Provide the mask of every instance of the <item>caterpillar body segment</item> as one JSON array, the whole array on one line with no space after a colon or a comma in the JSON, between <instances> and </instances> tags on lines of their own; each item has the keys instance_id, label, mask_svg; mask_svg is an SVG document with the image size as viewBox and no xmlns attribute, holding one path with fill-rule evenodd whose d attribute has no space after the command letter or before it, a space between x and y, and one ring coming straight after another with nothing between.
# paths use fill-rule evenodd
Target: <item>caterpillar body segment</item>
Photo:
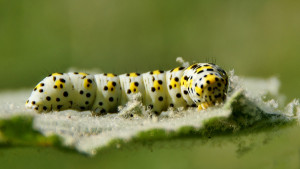
<instances>
[{"instance_id":1,"label":"caterpillar body segment","mask_svg":"<svg viewBox=\"0 0 300 169\"><path fill-rule=\"evenodd\" d=\"M142 97L143 97L142 100L145 100L145 91L143 79L141 74L133 72L131 73L130 73L119 75L121 87L121 97L122 97L121 101L121 105L125 105L128 101L130 101L134 99L134 94L139 93L141 93Z\"/></svg>"},{"instance_id":2,"label":"caterpillar body segment","mask_svg":"<svg viewBox=\"0 0 300 169\"><path fill-rule=\"evenodd\" d=\"M166 110L168 106L167 105L167 90L165 76L165 72L160 70L157 70L149 72L142 74L145 87L145 94L146 92L144 103L147 106L151 109L157 114L159 114L162 110Z\"/></svg>"},{"instance_id":3,"label":"caterpillar body segment","mask_svg":"<svg viewBox=\"0 0 300 169\"><path fill-rule=\"evenodd\" d=\"M168 90L167 95L168 106L171 107L177 108L182 107L187 107L187 103L183 95L188 95L188 92L181 92L181 85L180 80L184 72L185 68L186 67L178 67L166 72L166 76L167 90Z\"/></svg>"},{"instance_id":4,"label":"caterpillar body segment","mask_svg":"<svg viewBox=\"0 0 300 169\"><path fill-rule=\"evenodd\" d=\"M65 80L66 85L67 84L71 83L72 88L68 89L66 87L66 92L68 92L68 96L63 97L68 100L72 109L83 110L90 110L94 102L96 95L96 91L97 87L93 75L89 75L85 73L79 73L75 72L73 73L66 73L67 76L69 76L69 80ZM53 78L57 77L54 74Z\"/></svg>"},{"instance_id":5,"label":"caterpillar body segment","mask_svg":"<svg viewBox=\"0 0 300 169\"><path fill-rule=\"evenodd\" d=\"M117 112L118 106L123 105L134 99L135 94L141 93L143 104L154 112L158 114L162 111L166 110L170 107L179 108L185 108L191 106L201 109L205 109L216 104L221 103L226 99L228 84L228 78L226 72L218 66L210 63L198 63L187 67L178 67L168 71L155 70L141 74L137 73L131 73L123 74L118 76L110 73L91 75L84 73L54 73L45 78L35 87L26 103L26 107L40 112L45 111L58 111L67 109L86 110L90 110L96 114L101 114L109 112Z\"/></svg>"},{"instance_id":6,"label":"caterpillar body segment","mask_svg":"<svg viewBox=\"0 0 300 169\"><path fill-rule=\"evenodd\" d=\"M183 72L183 74L181 78L181 92L183 93L183 97L185 101L186 101L188 106L192 106L195 107L196 105L194 101L193 101L189 95L190 91L191 82L193 81L193 77L195 74L195 69L201 65L199 64L194 64L190 66Z\"/></svg>"},{"instance_id":7,"label":"caterpillar body segment","mask_svg":"<svg viewBox=\"0 0 300 169\"><path fill-rule=\"evenodd\" d=\"M62 108L67 105L67 101L62 98L63 99L57 97L62 96L63 96L65 91L64 88L69 87L70 83L65 84L63 80L60 80L52 85L52 87L46 84L50 84L54 82L52 81L56 81L57 78L52 77L52 75L49 75L49 76L45 78L39 83L36 86L33 90L31 97L30 95L30 100L27 100L26 105L27 108L32 108L35 110L47 111L48 110L58 110ZM69 77L65 75L64 77L61 73L56 73L59 78L65 79L69 80ZM45 99L44 97L46 90L49 95L47 95ZM57 103L52 104L53 100L58 100Z\"/></svg>"},{"instance_id":8,"label":"caterpillar body segment","mask_svg":"<svg viewBox=\"0 0 300 169\"><path fill-rule=\"evenodd\" d=\"M113 74L109 73L110 74L98 74L94 75L97 89L96 90L96 97L94 103L92 107L92 111L97 114L101 114L109 112L116 112L121 100L121 87L119 77Z\"/></svg>"}]
</instances>

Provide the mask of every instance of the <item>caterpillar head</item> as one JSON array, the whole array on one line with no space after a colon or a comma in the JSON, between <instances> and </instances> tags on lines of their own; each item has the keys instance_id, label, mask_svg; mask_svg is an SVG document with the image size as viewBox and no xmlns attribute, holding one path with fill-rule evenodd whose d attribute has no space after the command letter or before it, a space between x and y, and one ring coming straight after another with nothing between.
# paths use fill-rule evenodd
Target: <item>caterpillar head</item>
<instances>
[{"instance_id":1,"label":"caterpillar head","mask_svg":"<svg viewBox=\"0 0 300 169\"><path fill-rule=\"evenodd\" d=\"M68 99L70 96L69 92L70 88L72 88L70 81L69 76L61 73L53 73L44 79L36 85L27 101L26 102L25 106L30 109L33 109L39 112L43 111L60 110L64 109L69 108L70 103L68 103Z\"/></svg>"}]
</instances>

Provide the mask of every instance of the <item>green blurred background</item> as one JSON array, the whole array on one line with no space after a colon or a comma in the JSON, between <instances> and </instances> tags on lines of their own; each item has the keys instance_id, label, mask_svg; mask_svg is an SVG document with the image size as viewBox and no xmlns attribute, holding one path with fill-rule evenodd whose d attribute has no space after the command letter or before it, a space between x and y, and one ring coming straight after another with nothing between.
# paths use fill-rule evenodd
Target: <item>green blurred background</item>
<instances>
[{"instance_id":1,"label":"green blurred background","mask_svg":"<svg viewBox=\"0 0 300 169\"><path fill-rule=\"evenodd\" d=\"M184 1L180 0L173 1L149 0L90 0L86 1L74 0L51 0L46 1L34 0L0 0L0 70L2 74L0 89L27 87L32 87L45 76L53 72L65 72L70 67L77 67L86 70L93 68L99 68L103 71L108 72L122 73L130 71L136 71L141 72L153 69L170 69L176 65L175 58L180 56L189 61L202 62L216 60L216 63L228 70L234 69L237 75L266 77L277 75L282 81L283 86L282 92L290 98L298 97L300 92L297 88L300 84L298 67L300 60L300 2L296 0L257 0L247 1L233 0L221 1L213 0L209 1L199 0Z\"/></svg>"},{"instance_id":2,"label":"green blurred background","mask_svg":"<svg viewBox=\"0 0 300 169\"><path fill-rule=\"evenodd\" d=\"M178 65L175 61L175 57L182 56L187 60L199 62L214 61L227 70L234 69L237 75L249 76L268 77L275 75L279 77L282 83L281 92L288 97L288 101L299 96L300 92L298 88L300 84L299 74L300 50L300 1L294 0L253 0L249 1L239 0L192 0L188 1L178 0L86 0L0 0L0 68L1 76L0 90L32 87L45 76L53 72L66 72L71 66L86 70L98 68L105 72L123 73L133 71L143 72L155 69L170 69ZM133 151L139 153L138 160L157 157L164 159L176 156L177 167L183 166L198 166L197 156L206 156L201 151L208 153L212 156L218 150L208 151L212 146L204 146L203 150L193 149L193 153L189 155L189 151L176 148L164 151L157 148L154 154L146 148L141 147ZM118 150L108 153L111 158L101 157L99 163L87 163L101 166L101 159L112 165L120 164L114 160L113 155L123 159L125 165L124 156L131 155L132 149L123 155ZM220 155L225 156L228 151L233 159L237 160L230 146L224 148L226 153ZM176 153L182 153L188 158L193 157L192 164ZM15 158L18 151L12 150L5 151ZM168 164L155 158L155 164ZM70 162L75 158L65 155ZM33 152L25 150L25 154ZM251 157L256 156L255 152Z\"/></svg>"}]
</instances>

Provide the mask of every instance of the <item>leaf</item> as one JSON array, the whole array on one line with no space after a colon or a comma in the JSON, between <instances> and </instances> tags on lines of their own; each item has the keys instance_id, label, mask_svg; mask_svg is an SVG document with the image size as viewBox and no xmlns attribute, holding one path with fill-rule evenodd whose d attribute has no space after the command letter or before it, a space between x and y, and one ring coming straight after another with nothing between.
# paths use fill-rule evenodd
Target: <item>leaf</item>
<instances>
[{"instance_id":1,"label":"leaf","mask_svg":"<svg viewBox=\"0 0 300 169\"><path fill-rule=\"evenodd\" d=\"M272 95L276 98L278 95L279 82L276 78L271 80L257 79L242 79L231 74L231 87L227 101L222 105L199 111L194 108L190 108L186 110L178 111L169 110L164 112L159 117L151 116L140 116L145 113L142 105L137 102L129 103L120 114L109 114L97 117L91 115L89 111L81 112L70 110L45 114L37 114L25 109L23 105L30 91L5 92L0 95L1 106L0 121L0 142L4 145L40 145L63 146L67 148L74 148L80 152L93 155L103 148L111 146L118 146L132 142L147 142L155 140L167 140L177 138L193 137L204 138L219 135L228 135L245 132L247 133L263 131L277 127L295 124L298 120L299 112L299 102L294 101L285 109L273 105L278 105L274 99L264 100L265 95ZM264 85L274 85L269 91ZM125 115L128 113L133 113L133 117Z\"/></svg>"}]
</instances>

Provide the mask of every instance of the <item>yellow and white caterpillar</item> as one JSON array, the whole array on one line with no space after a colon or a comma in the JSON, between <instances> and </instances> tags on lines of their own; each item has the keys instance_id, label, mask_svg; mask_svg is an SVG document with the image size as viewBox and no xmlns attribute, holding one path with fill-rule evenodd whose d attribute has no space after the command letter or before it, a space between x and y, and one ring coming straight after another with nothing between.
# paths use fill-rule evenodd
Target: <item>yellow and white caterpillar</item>
<instances>
[{"instance_id":1,"label":"yellow and white caterpillar","mask_svg":"<svg viewBox=\"0 0 300 169\"><path fill-rule=\"evenodd\" d=\"M228 78L226 72L217 65L210 63L198 63L187 67L178 67L168 71L163 71L157 70L141 74L137 73L133 73L123 74L118 76L110 73L91 75L84 73L72 72L74 73L54 73L43 79L34 89L31 95L26 102L26 107L40 112L45 111L72 109L83 111L84 110L90 110L96 114L103 114L109 112L117 112L118 105L124 105L129 101L133 99L134 94L141 93L143 104L150 108L154 112L158 114L169 107L180 108L178 107L198 106L199 109L205 109L218 103L222 103L226 98L228 86Z\"/></svg>"}]
</instances>

